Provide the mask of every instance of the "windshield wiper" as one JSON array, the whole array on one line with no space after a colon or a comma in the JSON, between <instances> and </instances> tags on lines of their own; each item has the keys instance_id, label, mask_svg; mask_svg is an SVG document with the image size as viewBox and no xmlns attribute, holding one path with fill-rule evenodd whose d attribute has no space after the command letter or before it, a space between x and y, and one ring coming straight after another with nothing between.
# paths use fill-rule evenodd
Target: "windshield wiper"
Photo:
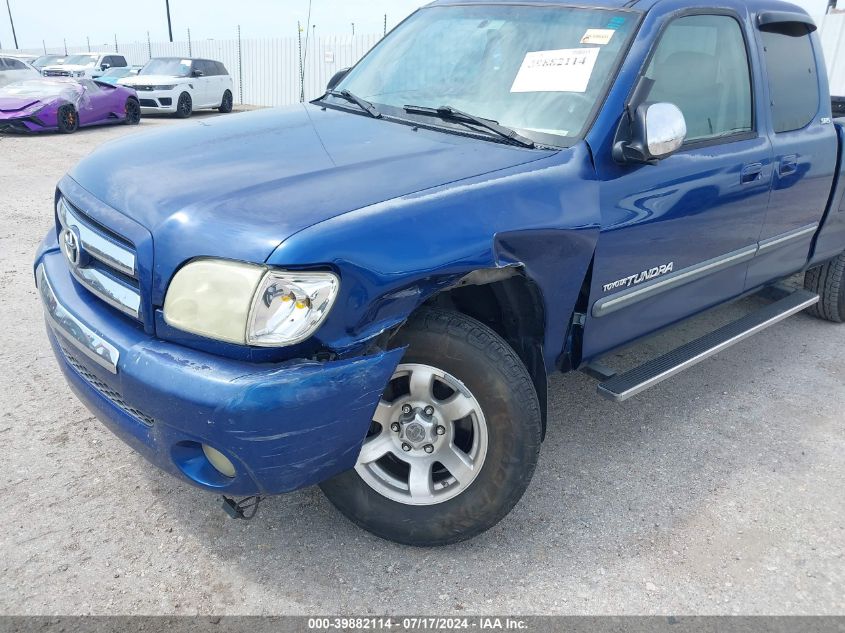
<instances>
[{"instance_id":1,"label":"windshield wiper","mask_svg":"<svg viewBox=\"0 0 845 633\"><path fill-rule=\"evenodd\" d=\"M443 106L435 108L411 105L405 105L404 109L406 113L437 117L447 120L451 120L463 123L474 124L494 133L515 144L533 149L536 145L534 141L519 134L514 130L502 125L495 121L460 111L450 106Z\"/></svg>"},{"instance_id":2,"label":"windshield wiper","mask_svg":"<svg viewBox=\"0 0 845 633\"><path fill-rule=\"evenodd\" d=\"M377 110L372 103L352 93L348 90L337 91L331 90L326 93L326 94L343 99L358 106L374 118L382 118L382 113Z\"/></svg>"}]
</instances>

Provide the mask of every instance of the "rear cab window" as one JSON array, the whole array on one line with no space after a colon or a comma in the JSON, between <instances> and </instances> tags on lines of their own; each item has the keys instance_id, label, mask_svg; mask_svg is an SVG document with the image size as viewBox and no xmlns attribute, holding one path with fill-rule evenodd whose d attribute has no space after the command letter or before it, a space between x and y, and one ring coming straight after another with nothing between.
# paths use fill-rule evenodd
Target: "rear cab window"
<instances>
[{"instance_id":1,"label":"rear cab window","mask_svg":"<svg viewBox=\"0 0 845 633\"><path fill-rule=\"evenodd\" d=\"M818 113L821 105L821 98L817 73L817 65L811 37L808 29L792 25L775 25L759 30L766 65L769 87L773 128L776 133L783 133L803 129L811 123Z\"/></svg>"}]
</instances>

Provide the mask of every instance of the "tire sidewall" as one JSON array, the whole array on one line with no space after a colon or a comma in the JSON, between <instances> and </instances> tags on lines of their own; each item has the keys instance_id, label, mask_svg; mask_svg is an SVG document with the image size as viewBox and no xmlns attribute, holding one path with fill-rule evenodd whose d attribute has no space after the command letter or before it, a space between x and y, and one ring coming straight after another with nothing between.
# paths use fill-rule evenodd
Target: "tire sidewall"
<instances>
[{"instance_id":1,"label":"tire sidewall","mask_svg":"<svg viewBox=\"0 0 845 633\"><path fill-rule=\"evenodd\" d=\"M230 113L233 108L233 96L231 92L227 89L224 93L219 110L222 113Z\"/></svg>"},{"instance_id":2,"label":"tire sidewall","mask_svg":"<svg viewBox=\"0 0 845 633\"><path fill-rule=\"evenodd\" d=\"M332 502L354 522L384 538L415 545L428 545L450 543L470 538L496 524L512 509L524 492L534 472L541 439L541 423L536 393L526 371L512 350L508 359L494 352L498 344L507 345L479 323L482 329L478 340L472 343L448 335L447 331L409 329L397 335L397 346L409 345L402 363L417 363L432 366L447 372L462 382L478 400L486 420L488 435L487 455L481 470L473 482L458 496L438 504L425 506L405 505L386 498L374 490L353 469L321 485ZM514 369L521 371L523 380L514 381ZM442 317L433 319L440 325ZM519 363L518 369L509 365Z\"/></svg>"},{"instance_id":3,"label":"tire sidewall","mask_svg":"<svg viewBox=\"0 0 845 633\"><path fill-rule=\"evenodd\" d=\"M78 130L79 126L79 122L78 113L74 107L70 104L65 104L58 109L57 116L58 131L63 134L70 134ZM64 122L64 114L66 111L71 110L75 113L74 121L74 125L70 127L66 126Z\"/></svg>"},{"instance_id":4,"label":"tire sidewall","mask_svg":"<svg viewBox=\"0 0 845 633\"><path fill-rule=\"evenodd\" d=\"M192 103L192 99L191 95L187 92L182 92L179 97L177 101L177 109L176 116L179 118L188 118L192 115L193 111ZM183 99L187 99L188 102L191 107L190 112L183 113L182 109L182 105Z\"/></svg>"},{"instance_id":5,"label":"tire sidewall","mask_svg":"<svg viewBox=\"0 0 845 633\"><path fill-rule=\"evenodd\" d=\"M126 118L125 122L130 125L136 125L140 123L141 115L140 106L139 102L131 98L127 100L126 109ZM130 104L134 104L135 110L134 109L135 114L131 116L129 115Z\"/></svg>"}]
</instances>

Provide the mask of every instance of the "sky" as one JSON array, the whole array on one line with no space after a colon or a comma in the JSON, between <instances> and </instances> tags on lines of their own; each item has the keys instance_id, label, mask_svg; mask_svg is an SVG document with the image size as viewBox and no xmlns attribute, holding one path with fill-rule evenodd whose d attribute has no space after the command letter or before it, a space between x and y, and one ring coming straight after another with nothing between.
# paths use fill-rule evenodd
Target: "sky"
<instances>
[{"instance_id":1,"label":"sky","mask_svg":"<svg viewBox=\"0 0 845 633\"><path fill-rule=\"evenodd\" d=\"M167 41L165 0L118 0L109 4L99 0L9 0L20 48L39 48L44 39L48 47L61 47L65 37L69 46L85 45L88 35L93 48L113 44L115 33L122 42L145 41L148 30L153 41ZM241 24L243 38L274 37L295 37L297 20L306 23L309 0L170 0L174 40L187 40L187 28L191 29L191 39L230 39L236 36L236 25ZM357 33L382 33L385 13L390 28L427 0L312 0L312 22L320 33L327 35L351 34L353 21ZM0 0L0 44L8 49L13 47L12 34L4 3ZM828 0L797 0L812 14L817 15L824 12ZM845 5L845 0L840 0L839 6Z\"/></svg>"},{"instance_id":2,"label":"sky","mask_svg":"<svg viewBox=\"0 0 845 633\"><path fill-rule=\"evenodd\" d=\"M9 0L20 48L39 48L45 39L47 46L62 46L62 40L66 37L68 46L85 45L87 35L93 47L105 44L113 45L115 35L123 42L145 41L148 30L152 41L167 41L166 0L119 0L109 3L98 0ZM170 0L174 40L186 40L189 27L192 39L233 39L236 35L236 26L240 23L243 38L296 37L297 20L306 23L309 1L304 0ZM353 21L357 33L382 33L385 13L390 28L427 0L312 0L311 23L324 35L351 35ZM12 34L4 1L0 1L0 42L3 48L13 48Z\"/></svg>"}]
</instances>

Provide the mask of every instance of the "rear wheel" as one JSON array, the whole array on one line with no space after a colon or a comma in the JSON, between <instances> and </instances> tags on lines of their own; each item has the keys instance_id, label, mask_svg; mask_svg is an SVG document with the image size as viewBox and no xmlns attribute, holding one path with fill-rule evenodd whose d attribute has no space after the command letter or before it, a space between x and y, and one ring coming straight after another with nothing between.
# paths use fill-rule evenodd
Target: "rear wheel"
<instances>
[{"instance_id":1,"label":"rear wheel","mask_svg":"<svg viewBox=\"0 0 845 633\"><path fill-rule=\"evenodd\" d=\"M70 134L79 129L79 123L78 114L73 105L68 104L60 107L57 113L58 132L65 134Z\"/></svg>"},{"instance_id":2,"label":"rear wheel","mask_svg":"<svg viewBox=\"0 0 845 633\"><path fill-rule=\"evenodd\" d=\"M125 115L124 122L129 125L136 125L140 123L141 117L141 112L139 102L136 100L131 98L127 100L125 107Z\"/></svg>"},{"instance_id":3,"label":"rear wheel","mask_svg":"<svg viewBox=\"0 0 845 633\"><path fill-rule=\"evenodd\" d=\"M177 107L176 116L179 118L187 118L191 116L192 112L192 99L189 93L185 92L180 94L177 103Z\"/></svg>"},{"instance_id":4,"label":"rear wheel","mask_svg":"<svg viewBox=\"0 0 845 633\"><path fill-rule=\"evenodd\" d=\"M499 522L521 498L534 472L540 446L541 420L538 398L527 370L510 346L488 327L459 313L430 309L417 314L396 337L396 343L409 348L384 392L355 468L320 485L331 502L354 523L385 539L417 546L445 545L474 537Z\"/></svg>"},{"instance_id":5,"label":"rear wheel","mask_svg":"<svg viewBox=\"0 0 845 633\"><path fill-rule=\"evenodd\" d=\"M228 113L232 112L233 108L233 96L230 90L226 90L223 96L221 101L221 105L218 107L218 111L222 113Z\"/></svg>"},{"instance_id":6,"label":"rear wheel","mask_svg":"<svg viewBox=\"0 0 845 633\"><path fill-rule=\"evenodd\" d=\"M820 302L808 309L809 313L819 318L838 323L845 323L845 252L836 258L819 267L813 268L806 272L804 286L808 289L820 295Z\"/></svg>"}]
</instances>

